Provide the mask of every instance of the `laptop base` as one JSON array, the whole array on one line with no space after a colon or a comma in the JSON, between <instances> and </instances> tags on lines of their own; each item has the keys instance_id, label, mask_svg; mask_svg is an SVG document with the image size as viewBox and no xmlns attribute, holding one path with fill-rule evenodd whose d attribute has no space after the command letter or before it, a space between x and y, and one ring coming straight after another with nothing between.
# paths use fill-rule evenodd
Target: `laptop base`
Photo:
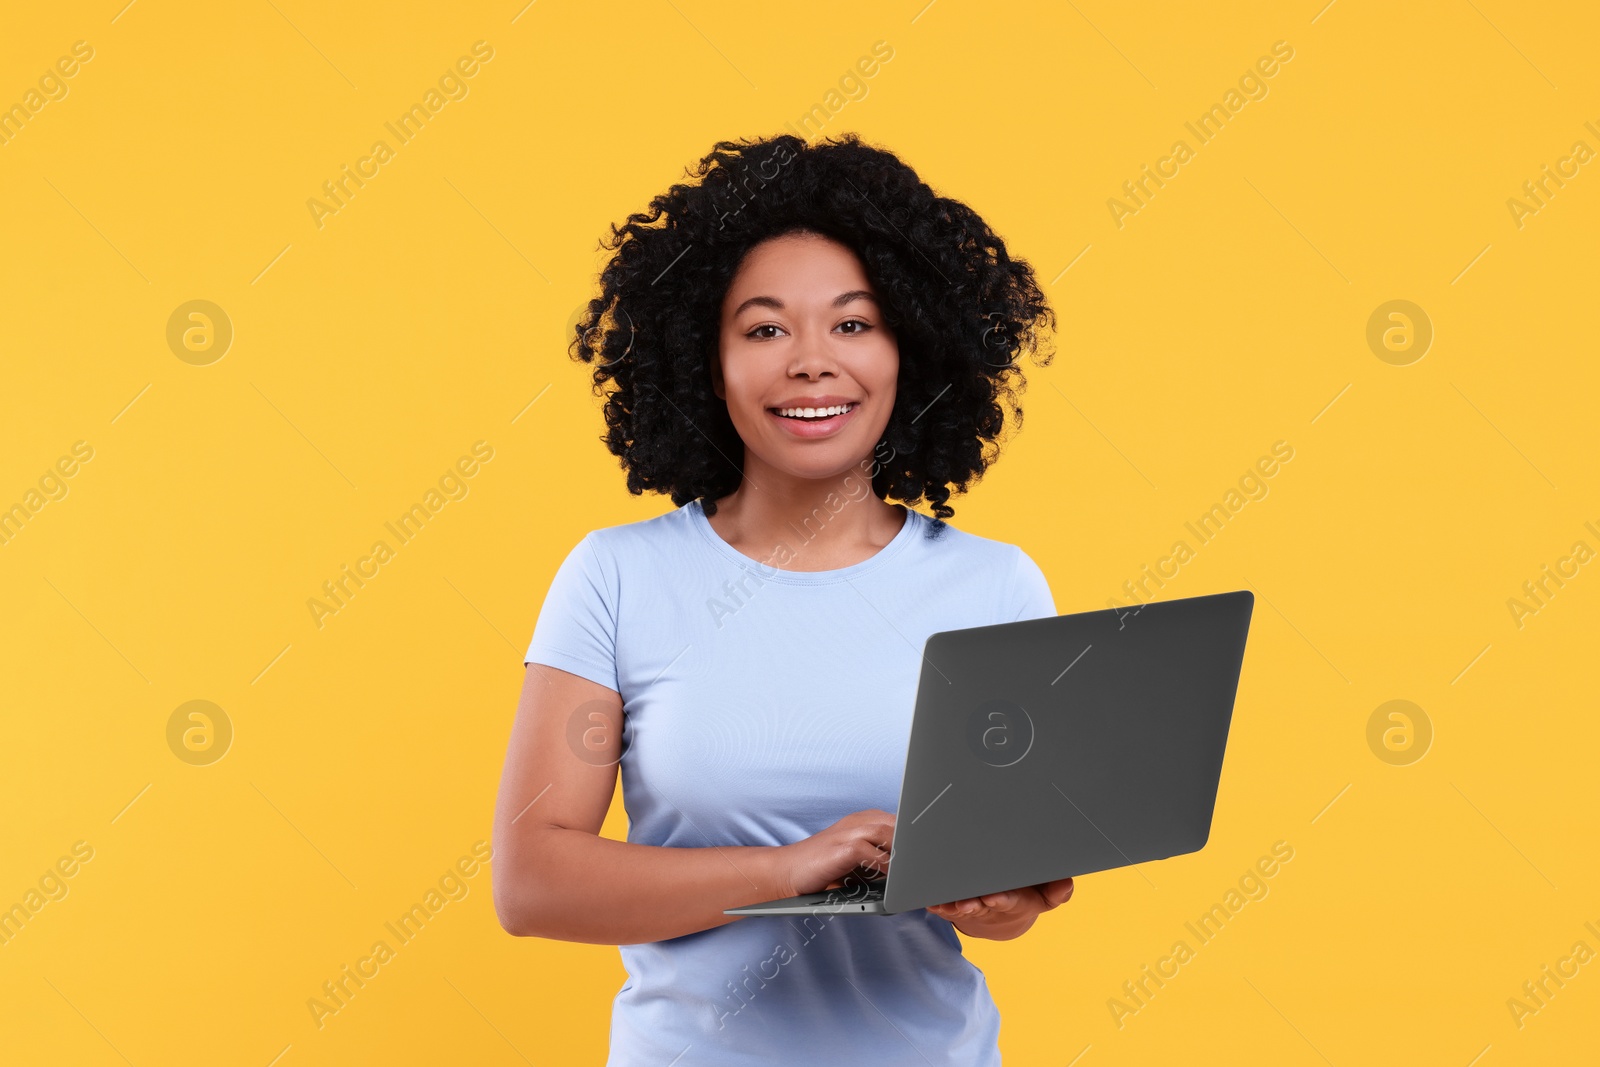
<instances>
[{"instance_id":1,"label":"laptop base","mask_svg":"<svg viewBox=\"0 0 1600 1067\"><path fill-rule=\"evenodd\" d=\"M858 886L850 890L836 889L802 895L728 909L723 913L730 915L862 914L885 915L884 884L880 881L876 884L865 888Z\"/></svg>"}]
</instances>

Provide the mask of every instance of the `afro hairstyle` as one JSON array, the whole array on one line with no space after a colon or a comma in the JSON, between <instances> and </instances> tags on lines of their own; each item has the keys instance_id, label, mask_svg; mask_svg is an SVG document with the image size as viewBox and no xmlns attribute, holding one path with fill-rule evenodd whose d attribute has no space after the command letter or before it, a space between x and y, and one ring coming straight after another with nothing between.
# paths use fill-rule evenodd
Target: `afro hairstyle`
<instances>
[{"instance_id":1,"label":"afro hairstyle","mask_svg":"<svg viewBox=\"0 0 1600 1067\"><path fill-rule=\"evenodd\" d=\"M951 490L964 491L997 457L1009 407L1020 429L1022 411L1017 396L1026 385L1017 358L1026 351L1041 366L1053 358L1045 337L1056 321L1029 263L1009 255L1004 243L974 211L960 201L938 195L899 157L847 133L811 144L793 135L718 143L687 176L650 201L648 212L631 214L599 247L611 252L600 274L600 293L576 318L570 356L593 366L593 392L604 399L605 443L626 471L629 493L666 492L678 507L699 498L706 513L741 484L744 449L723 401L714 393L709 363L718 352L723 299L744 255L760 241L805 231L831 238L853 250L879 297L884 320L896 335L900 359L896 401L873 462L872 487L878 498L930 503L936 528L952 515Z\"/></svg>"}]
</instances>

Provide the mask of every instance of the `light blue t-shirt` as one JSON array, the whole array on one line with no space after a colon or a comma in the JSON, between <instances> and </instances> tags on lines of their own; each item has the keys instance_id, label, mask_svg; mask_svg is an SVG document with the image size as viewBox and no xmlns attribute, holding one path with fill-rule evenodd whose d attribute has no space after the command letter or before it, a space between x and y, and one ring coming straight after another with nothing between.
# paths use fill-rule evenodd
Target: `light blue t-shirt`
<instances>
[{"instance_id":1,"label":"light blue t-shirt","mask_svg":"<svg viewBox=\"0 0 1600 1067\"><path fill-rule=\"evenodd\" d=\"M583 537L557 570L524 661L547 664L611 687L624 699L624 752L620 765L630 842L670 847L773 846L793 844L864 808L896 812L924 641L933 632L1055 615L1054 599L1040 568L1020 548L950 527L931 537L932 519L908 507L902 531L878 553L852 566L826 571L783 571L832 516L826 509L761 561L744 555L715 533L697 500L652 519L597 530ZM727 1067L761 1064L902 1063L980 1067L998 1065L999 1016L982 972L966 959L950 922L919 909L891 916L752 916L674 939L619 947L628 976L613 1004L608 1067Z\"/></svg>"}]
</instances>

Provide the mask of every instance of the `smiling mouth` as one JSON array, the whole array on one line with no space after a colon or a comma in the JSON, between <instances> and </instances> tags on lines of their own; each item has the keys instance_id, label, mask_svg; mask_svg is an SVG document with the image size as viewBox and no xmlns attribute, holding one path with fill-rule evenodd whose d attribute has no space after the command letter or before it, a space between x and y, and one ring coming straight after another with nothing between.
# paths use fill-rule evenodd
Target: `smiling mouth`
<instances>
[{"instance_id":1,"label":"smiling mouth","mask_svg":"<svg viewBox=\"0 0 1600 1067\"><path fill-rule=\"evenodd\" d=\"M855 402L818 408L799 407L793 408L768 408L770 412L780 417L802 422L817 422L848 413L858 406Z\"/></svg>"}]
</instances>

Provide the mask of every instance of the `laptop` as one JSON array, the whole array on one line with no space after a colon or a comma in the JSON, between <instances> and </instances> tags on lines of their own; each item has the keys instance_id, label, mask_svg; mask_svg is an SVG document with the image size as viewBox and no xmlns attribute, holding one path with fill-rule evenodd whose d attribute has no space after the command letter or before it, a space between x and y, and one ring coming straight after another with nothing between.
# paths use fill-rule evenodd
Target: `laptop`
<instances>
[{"instance_id":1,"label":"laptop","mask_svg":"<svg viewBox=\"0 0 1600 1067\"><path fill-rule=\"evenodd\" d=\"M886 915L1199 851L1208 840L1254 599L1253 592L1237 591L933 633L926 639L888 865L883 878L855 872L834 889L724 910L729 915L853 914Z\"/></svg>"}]
</instances>

